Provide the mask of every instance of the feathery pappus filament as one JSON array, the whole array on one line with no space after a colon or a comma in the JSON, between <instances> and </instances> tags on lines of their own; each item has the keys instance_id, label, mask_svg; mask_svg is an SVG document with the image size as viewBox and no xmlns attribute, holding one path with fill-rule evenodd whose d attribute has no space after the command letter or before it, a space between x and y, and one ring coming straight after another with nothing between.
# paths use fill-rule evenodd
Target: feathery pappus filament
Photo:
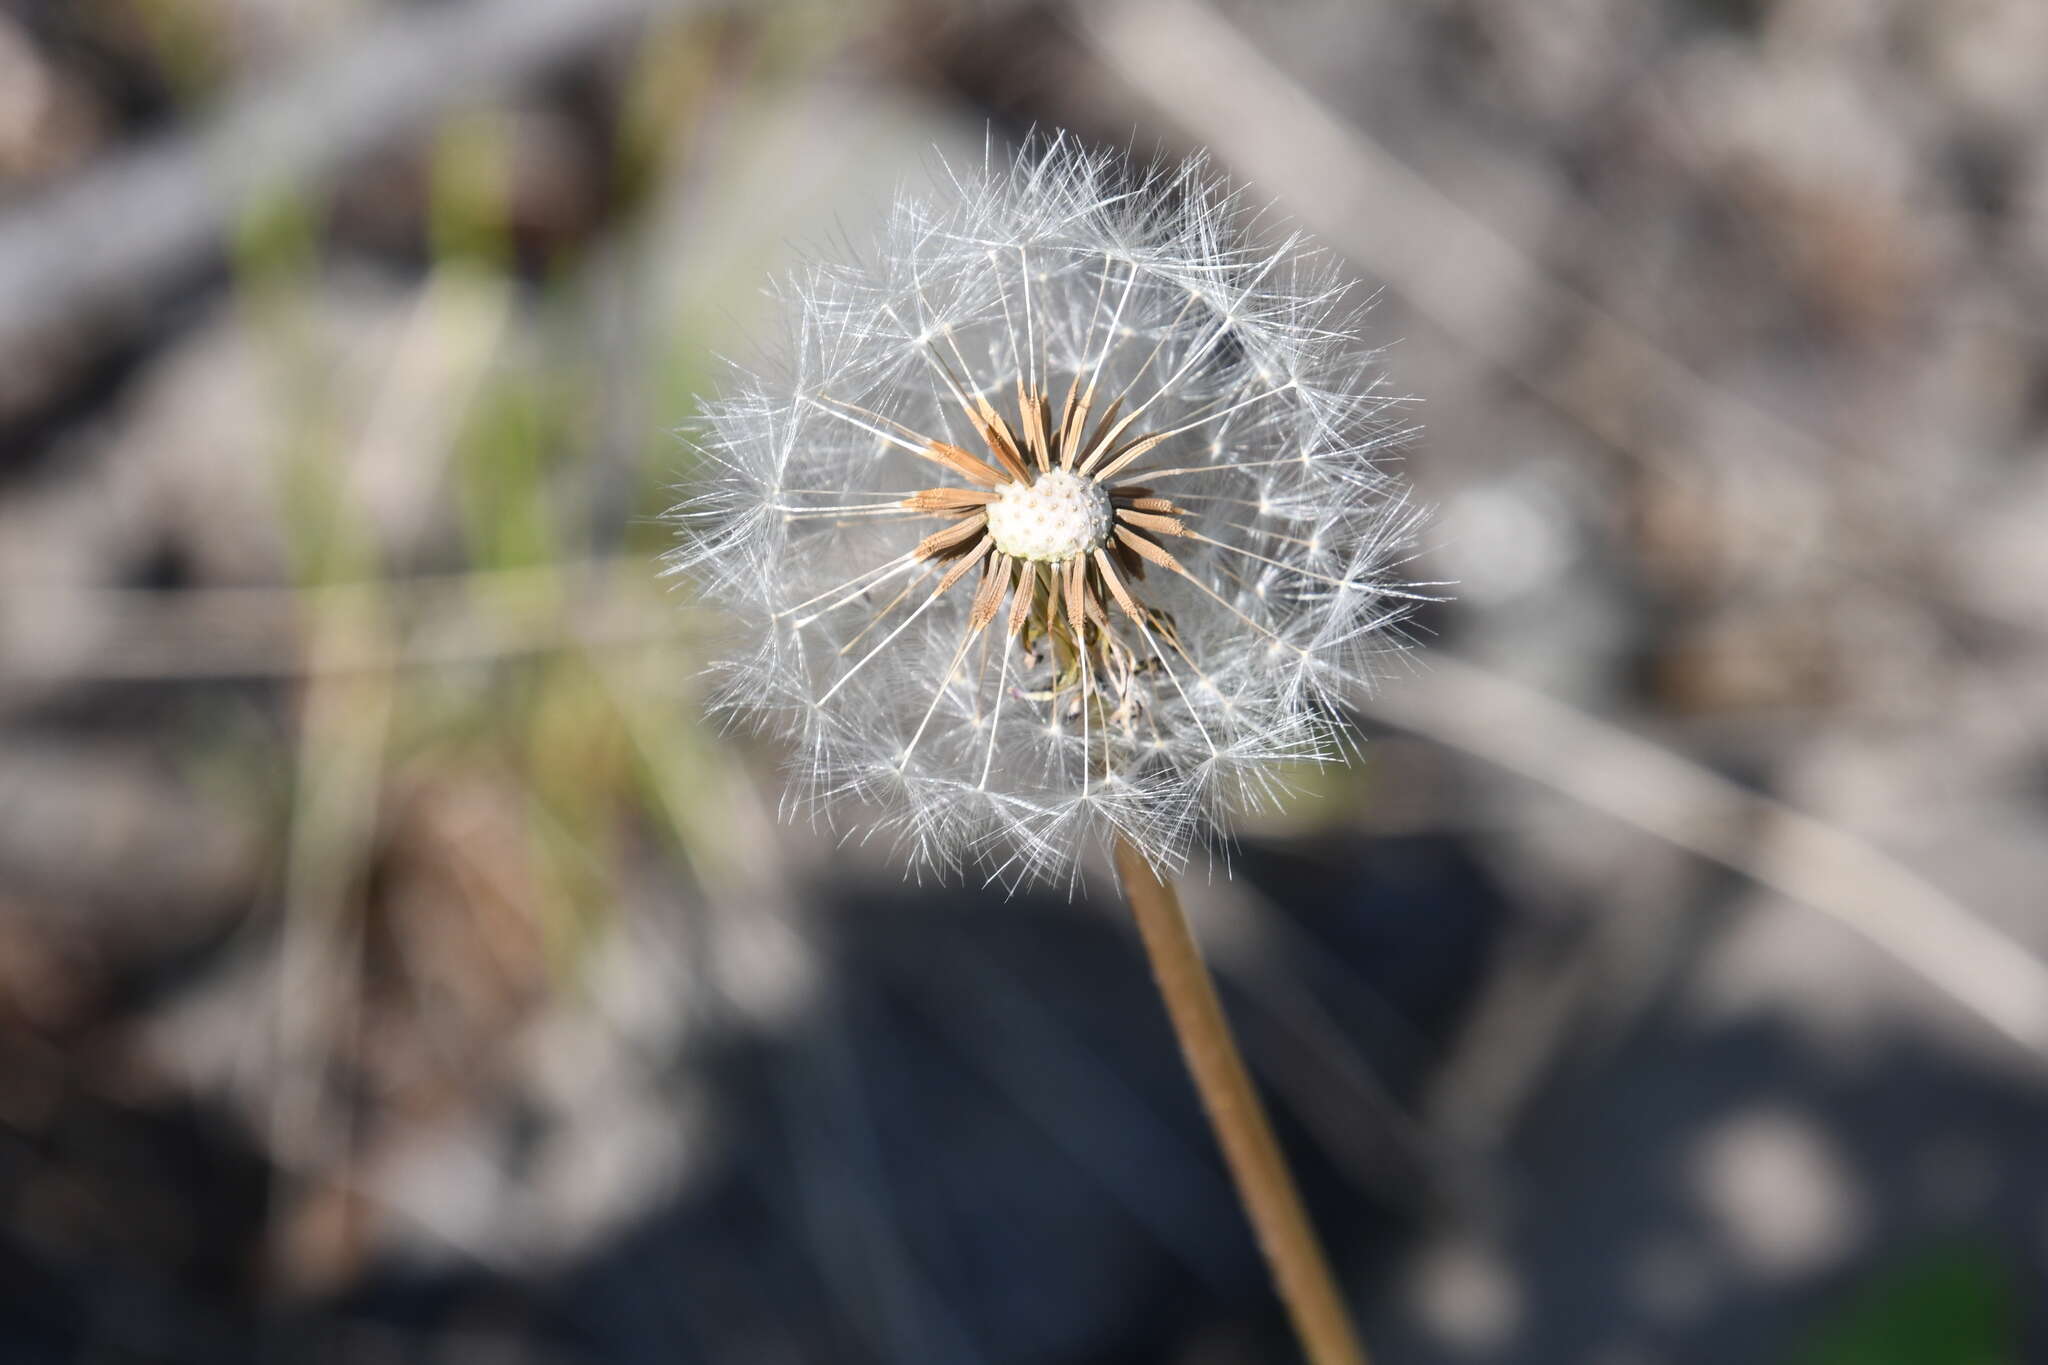
<instances>
[{"instance_id":1,"label":"feathery pappus filament","mask_svg":"<svg viewBox=\"0 0 2048 1365\"><path fill-rule=\"evenodd\" d=\"M1401 431L1337 268L1299 235L1270 231L1198 162L1147 172L1054 135L1026 146L1013 165L947 173L941 195L900 200L870 260L813 265L786 285L787 344L705 407L696 442L704 466L675 515L683 536L674 558L746 632L724 669L721 703L778 719L799 741L796 799L827 807L845 796L869 803L920 865L984 864L998 880L1070 874L1091 838L1120 833L1161 869L1180 865L1198 833L1282 791L1288 765L1343 757L1342 697L1365 683L1422 592L1401 575L1418 517L1380 461Z\"/></svg>"}]
</instances>

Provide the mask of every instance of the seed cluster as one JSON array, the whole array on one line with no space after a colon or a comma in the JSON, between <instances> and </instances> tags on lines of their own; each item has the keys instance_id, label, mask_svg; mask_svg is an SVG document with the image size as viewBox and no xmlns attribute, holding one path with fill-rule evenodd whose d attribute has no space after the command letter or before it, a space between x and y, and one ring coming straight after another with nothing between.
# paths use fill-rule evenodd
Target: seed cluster
<instances>
[{"instance_id":1,"label":"seed cluster","mask_svg":"<svg viewBox=\"0 0 2048 1365\"><path fill-rule=\"evenodd\" d=\"M1150 173L1055 137L1026 149L1014 165L947 171L946 194L901 200L875 253L856 263L820 262L790 282L790 343L707 407L697 447L707 475L676 514L685 539L676 561L751 629L727 660L718 703L779 724L791 741L798 799L829 818L851 797L873 806L916 863L950 868L980 858L1005 880L1073 874L1080 851L1112 831L1164 868L1185 859L1199 832L1275 797L1300 764L1340 760L1349 741L1336 717L1349 694L1366 683L1418 595L1400 573L1417 517L1377 457L1400 436L1335 266L1296 235L1243 232L1242 206L1197 163Z\"/></svg>"},{"instance_id":2,"label":"seed cluster","mask_svg":"<svg viewBox=\"0 0 2048 1365\"><path fill-rule=\"evenodd\" d=\"M988 529L998 551L1034 563L1059 564L1102 547L1110 535L1114 509L1111 495L1096 482L1070 473L1063 467L1041 474L1034 482L1005 484L987 508Z\"/></svg>"},{"instance_id":3,"label":"seed cluster","mask_svg":"<svg viewBox=\"0 0 2048 1365\"><path fill-rule=\"evenodd\" d=\"M1054 680L1051 694L1076 692L1075 709L1108 692L1114 696L1106 713L1128 726L1136 714L1129 683L1145 663L1156 658L1158 639L1172 637L1171 621L1141 605L1129 587L1151 563L1200 583L1161 543L1161 538L1198 536L1186 526L1187 511L1142 485L1107 482L1174 435L1173 431L1133 434L1149 403L1123 411L1128 394L1118 394L1090 425L1098 400L1097 381L1073 375L1055 422L1050 397L1042 387L1020 379L1016 386L1018 419L1014 424L985 397L970 397L956 374L937 361L963 416L981 437L989 459L936 439L923 438L921 454L963 476L973 487L934 486L906 497L904 508L951 522L923 539L911 553L918 560L952 561L931 595L944 595L976 565L983 566L955 663L1008 606L1005 630L1028 652L1046 638L1064 648L1077 665ZM1112 604L1140 639L1125 639L1110 614ZM909 763L916 739L899 760Z\"/></svg>"}]
</instances>

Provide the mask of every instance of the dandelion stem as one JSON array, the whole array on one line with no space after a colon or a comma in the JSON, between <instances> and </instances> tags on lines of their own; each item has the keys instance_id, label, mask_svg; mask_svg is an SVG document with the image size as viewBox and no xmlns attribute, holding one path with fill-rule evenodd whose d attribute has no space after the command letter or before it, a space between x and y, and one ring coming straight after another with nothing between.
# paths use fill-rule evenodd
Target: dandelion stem
<instances>
[{"instance_id":1,"label":"dandelion stem","mask_svg":"<svg viewBox=\"0 0 2048 1365\"><path fill-rule=\"evenodd\" d=\"M1310 1365L1366 1365L1367 1358L1291 1176L1268 1117L1236 1045L1212 977L1174 891L1131 844L1119 837L1114 844L1115 864L1186 1063L1302 1349Z\"/></svg>"}]
</instances>

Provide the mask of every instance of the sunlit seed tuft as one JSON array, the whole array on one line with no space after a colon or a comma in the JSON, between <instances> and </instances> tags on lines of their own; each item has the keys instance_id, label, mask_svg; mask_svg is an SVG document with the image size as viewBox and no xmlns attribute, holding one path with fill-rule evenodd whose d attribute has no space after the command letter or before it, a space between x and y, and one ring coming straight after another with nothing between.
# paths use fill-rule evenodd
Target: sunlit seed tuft
<instances>
[{"instance_id":1,"label":"sunlit seed tuft","mask_svg":"<svg viewBox=\"0 0 2048 1365\"><path fill-rule=\"evenodd\" d=\"M1334 266L1303 237L1244 236L1241 204L1200 162L1148 172L1054 136L1028 146L1013 166L948 171L945 196L902 200L867 264L816 264L789 282L790 342L764 373L736 372L727 393L707 403L695 438L705 474L674 514L683 538L674 559L749 628L748 644L725 663L719 704L780 720L795 744L798 796L820 811L863 798L918 861L955 866L979 859L1006 882L1070 874L1090 841L1116 833L1162 868L1180 863L1201 833L1284 789L1282 765L1342 759L1339 712L1348 691L1366 685L1419 592L1401 573L1417 521L1400 484L1374 462L1406 434L1357 331L1361 317Z\"/></svg>"}]
</instances>

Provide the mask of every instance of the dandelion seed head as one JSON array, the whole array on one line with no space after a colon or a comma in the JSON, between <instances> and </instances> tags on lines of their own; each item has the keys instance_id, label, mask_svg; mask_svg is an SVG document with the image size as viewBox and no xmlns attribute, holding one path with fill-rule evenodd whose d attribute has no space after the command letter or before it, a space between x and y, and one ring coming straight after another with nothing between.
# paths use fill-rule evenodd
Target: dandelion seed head
<instances>
[{"instance_id":1,"label":"dandelion seed head","mask_svg":"<svg viewBox=\"0 0 2048 1365\"><path fill-rule=\"evenodd\" d=\"M1274 235L1200 160L1149 172L1055 136L1034 141L1010 164L941 171L942 192L900 200L868 260L812 265L784 285L788 333L765 365L736 371L692 432L701 467L673 515L681 536L673 560L741 625L717 703L764 719L792 737L796 803L826 813L863 802L917 864L980 865L998 882L1070 875L1090 840L1120 834L1163 870L1179 865L1203 833L1282 795L1284 767L1345 756L1339 706L1402 641L1400 622L1423 595L1402 573L1418 518L1382 459L1406 435L1334 265L1300 235Z\"/></svg>"}]
</instances>

